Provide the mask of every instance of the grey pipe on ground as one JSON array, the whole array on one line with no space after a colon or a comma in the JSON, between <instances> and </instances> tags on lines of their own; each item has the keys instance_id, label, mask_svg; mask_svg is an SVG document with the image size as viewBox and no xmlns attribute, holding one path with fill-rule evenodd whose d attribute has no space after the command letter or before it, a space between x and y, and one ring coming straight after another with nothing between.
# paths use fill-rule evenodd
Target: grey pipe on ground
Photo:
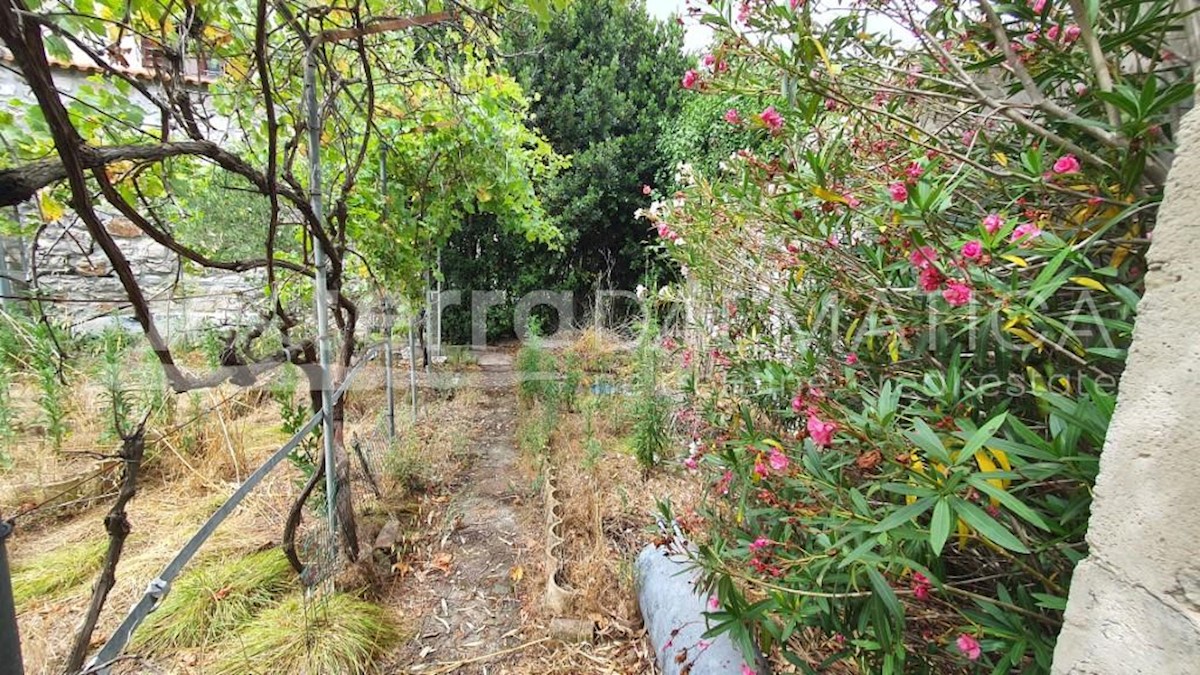
<instances>
[{"instance_id":1,"label":"grey pipe on ground","mask_svg":"<svg viewBox=\"0 0 1200 675\"><path fill-rule=\"evenodd\" d=\"M662 675L743 675L745 666L755 673L753 656L744 655L727 634L707 639L703 637L708 627L704 612L708 610L709 597L697 592L695 585L697 574L684 555L669 553L666 548L649 545L638 556L635 564L638 604Z\"/></svg>"}]
</instances>

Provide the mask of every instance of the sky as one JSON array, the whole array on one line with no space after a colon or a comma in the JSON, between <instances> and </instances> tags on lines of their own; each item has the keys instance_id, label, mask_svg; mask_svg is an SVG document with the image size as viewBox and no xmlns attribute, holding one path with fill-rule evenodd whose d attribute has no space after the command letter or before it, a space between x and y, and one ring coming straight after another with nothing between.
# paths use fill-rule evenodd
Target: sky
<instances>
[{"instance_id":1,"label":"sky","mask_svg":"<svg viewBox=\"0 0 1200 675\"><path fill-rule=\"evenodd\" d=\"M697 21L691 20L685 24L685 50L697 54L703 52L711 40L712 30L704 26L699 26ZM667 19L674 13L685 16L685 0L646 0L646 6L649 13L656 18Z\"/></svg>"}]
</instances>

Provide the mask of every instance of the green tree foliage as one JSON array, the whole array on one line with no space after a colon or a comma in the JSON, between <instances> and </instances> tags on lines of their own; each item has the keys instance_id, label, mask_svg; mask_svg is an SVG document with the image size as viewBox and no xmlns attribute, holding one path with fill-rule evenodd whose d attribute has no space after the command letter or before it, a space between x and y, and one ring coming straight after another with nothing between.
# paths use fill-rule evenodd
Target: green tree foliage
<instances>
[{"instance_id":1,"label":"green tree foliage","mask_svg":"<svg viewBox=\"0 0 1200 675\"><path fill-rule=\"evenodd\" d=\"M648 228L633 218L645 185L654 185L671 171L657 140L682 103L679 75L688 65L682 50L682 30L676 25L650 19L641 0L603 0L575 3L543 29L528 24L508 34L508 51L515 55L509 66L523 86L534 98L531 108L534 122L557 152L571 156L571 165L545 191L543 204L564 236L562 251L547 251L506 236L485 218L472 218L455 241L454 250L469 257L446 263L447 281L452 288L505 290L512 299L534 288L561 288L585 292L598 283L605 287L632 288L646 268ZM532 271L506 263L534 259Z\"/></svg>"}]
</instances>

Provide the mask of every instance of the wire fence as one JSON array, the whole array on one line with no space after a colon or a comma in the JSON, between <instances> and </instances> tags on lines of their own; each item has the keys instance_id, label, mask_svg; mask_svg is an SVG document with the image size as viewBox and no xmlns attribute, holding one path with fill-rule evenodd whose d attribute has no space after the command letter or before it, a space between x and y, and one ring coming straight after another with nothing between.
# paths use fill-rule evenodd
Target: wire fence
<instances>
[{"instance_id":1,"label":"wire fence","mask_svg":"<svg viewBox=\"0 0 1200 675\"><path fill-rule=\"evenodd\" d=\"M245 479L237 489L208 519L176 554L157 577L150 581L143 593L107 641L85 667L82 673L108 675L114 665L119 662L134 632L161 603L171 589L171 585L219 527L279 464L283 463L314 434L323 421L319 410L309 418L290 439ZM334 587L333 580L348 561L344 551L344 535L338 522L331 523L327 517L308 517L296 539L296 552L305 565L299 579L303 590L306 635L297 637L310 647L317 627L326 618L327 602ZM383 497L386 460L392 444L386 415L377 424L355 434L347 445L345 453L348 471L334 471L339 478L334 491L348 497L356 518L377 508ZM387 346L375 345L364 352L362 358L347 374L340 387L331 394L333 403L338 402L370 363L377 360ZM394 401L395 393L388 377L386 389L387 401ZM372 542L362 542L369 548Z\"/></svg>"}]
</instances>

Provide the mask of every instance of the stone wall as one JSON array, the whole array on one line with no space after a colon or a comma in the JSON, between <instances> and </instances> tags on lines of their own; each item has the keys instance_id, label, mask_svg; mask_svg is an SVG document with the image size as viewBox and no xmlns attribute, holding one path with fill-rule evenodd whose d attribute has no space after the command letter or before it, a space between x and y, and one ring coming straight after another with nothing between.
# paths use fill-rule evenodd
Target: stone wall
<instances>
[{"instance_id":1,"label":"stone wall","mask_svg":"<svg viewBox=\"0 0 1200 675\"><path fill-rule=\"evenodd\" d=\"M148 298L160 332L169 340L178 339L182 332L193 332L204 328L241 325L252 315L251 306L262 299L263 275L251 273L231 273L188 269L176 255L152 240L123 218L106 217L106 226L127 258ZM75 332L92 333L113 325L127 326L140 332L129 311L125 292L104 255L94 244L82 223L69 214L60 221L47 226L26 256L33 264L27 274L37 271L37 294L59 301L47 303L48 311L69 324Z\"/></svg>"},{"instance_id":2,"label":"stone wall","mask_svg":"<svg viewBox=\"0 0 1200 675\"><path fill-rule=\"evenodd\" d=\"M1052 672L1063 675L1179 675L1200 673L1200 295L1200 151L1200 111L1194 109L1184 117L1180 149L1172 169L1149 253L1149 271L1115 413L1103 451L1087 538L1090 553L1076 568Z\"/></svg>"},{"instance_id":3,"label":"stone wall","mask_svg":"<svg viewBox=\"0 0 1200 675\"><path fill-rule=\"evenodd\" d=\"M4 265L0 266L0 295L11 296L31 287L32 275L36 274L36 293L53 301L45 304L48 313L70 325L77 332L96 332L114 324L141 332L128 309L126 295L102 252L96 248L82 223L69 213L44 229L36 242L8 237L0 245ZM262 298L262 276L187 269L174 254L142 234L128 221L100 211L102 217L128 259L149 298L160 332L169 339L178 339L180 331L194 331L207 326L239 325L253 315L248 306ZM0 108L9 106L11 100L29 103L36 101L21 77L10 69L0 68ZM76 95L95 73L83 68L61 68L54 72L55 83L60 91ZM217 133L224 133L228 121L208 113L201 99L198 106L207 126ZM31 203L17 208L17 217L26 222L37 222L39 216ZM153 104L134 91L131 100L148 113L157 111Z\"/></svg>"}]
</instances>

